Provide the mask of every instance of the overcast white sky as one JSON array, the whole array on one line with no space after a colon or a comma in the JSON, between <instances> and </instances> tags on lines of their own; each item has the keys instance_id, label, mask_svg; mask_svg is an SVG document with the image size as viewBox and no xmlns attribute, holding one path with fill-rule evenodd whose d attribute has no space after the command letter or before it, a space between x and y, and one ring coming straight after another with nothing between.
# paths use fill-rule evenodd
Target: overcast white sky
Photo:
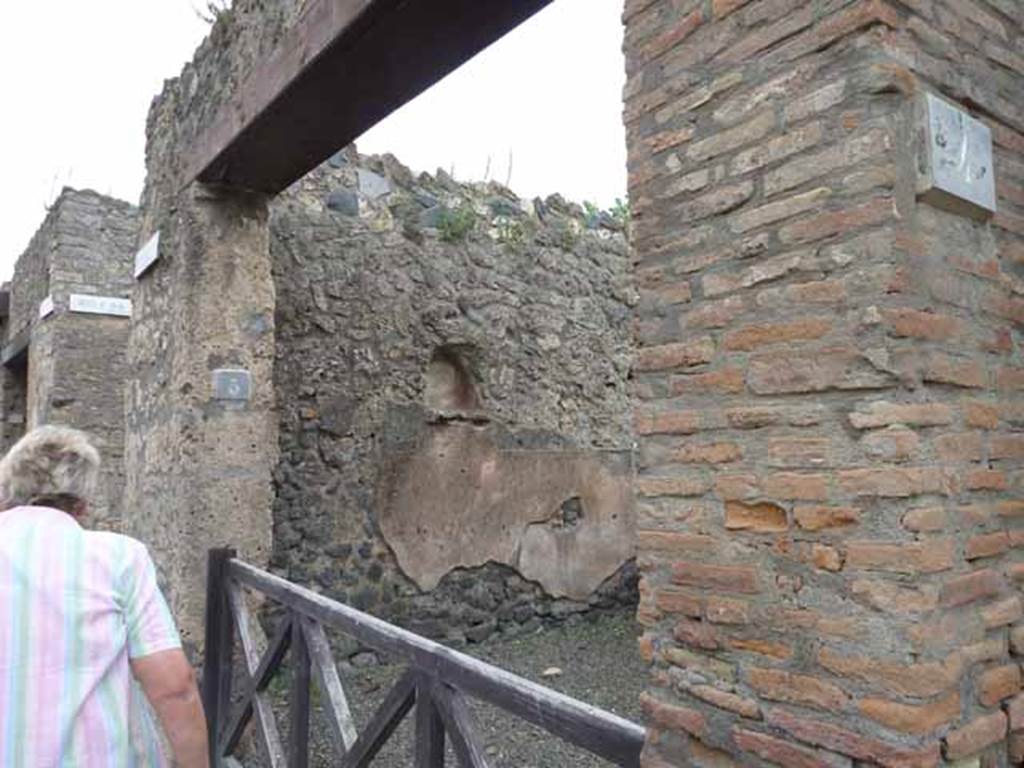
<instances>
[{"instance_id":1,"label":"overcast white sky","mask_svg":"<svg viewBox=\"0 0 1024 768\"><path fill-rule=\"evenodd\" d=\"M0 279L8 279L15 261L44 217L45 207L64 187L89 188L137 203L144 179L144 123L149 104L164 80L177 74L208 29L193 10L193 0L33 0L8 4L0 31L0 170ZM625 152L621 113L621 91L624 80L621 52L620 0L555 0L550 7L358 140L361 152L391 152L415 170L453 169L460 180L482 180L490 162L490 178L505 182L512 156L511 186L524 197L557 193L607 206L625 194Z\"/></svg>"}]
</instances>

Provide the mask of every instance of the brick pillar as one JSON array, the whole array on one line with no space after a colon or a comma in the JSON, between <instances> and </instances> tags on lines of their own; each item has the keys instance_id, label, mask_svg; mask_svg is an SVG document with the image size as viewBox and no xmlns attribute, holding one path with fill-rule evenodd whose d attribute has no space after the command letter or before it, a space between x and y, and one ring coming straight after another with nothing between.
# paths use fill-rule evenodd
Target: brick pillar
<instances>
[{"instance_id":1,"label":"brick pillar","mask_svg":"<svg viewBox=\"0 0 1024 768\"><path fill-rule=\"evenodd\" d=\"M192 649L201 643L206 552L211 547L235 547L246 561L265 566L271 547L272 472L277 460L277 439L272 387L274 290L270 270L267 204L265 197L192 185L179 194L151 195L158 200L145 210L143 241L160 229L160 259L136 284L126 400L126 529L150 546L166 584L175 617ZM226 396L215 388L215 370L247 371L252 390Z\"/></svg>"},{"instance_id":2,"label":"brick pillar","mask_svg":"<svg viewBox=\"0 0 1024 768\"><path fill-rule=\"evenodd\" d=\"M1024 471L1024 371L1020 351L1024 285L1024 56L1020 7L1006 0L698 0L626 0L626 113L641 304L637 317L636 426L639 437L639 537L641 649L653 675L643 702L650 729L645 766L731 764L932 766L965 759L1001 766L1021 748L1013 730L1024 726L1018 651L1024 653L1020 593ZM998 214L946 210L920 197L926 91L980 117L994 136Z\"/></svg>"}]
</instances>

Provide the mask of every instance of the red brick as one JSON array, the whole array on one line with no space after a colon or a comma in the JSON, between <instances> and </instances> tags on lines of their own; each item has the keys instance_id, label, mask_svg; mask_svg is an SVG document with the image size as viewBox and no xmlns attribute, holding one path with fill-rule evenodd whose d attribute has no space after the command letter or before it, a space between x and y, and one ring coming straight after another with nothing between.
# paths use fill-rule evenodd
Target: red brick
<instances>
[{"instance_id":1,"label":"red brick","mask_svg":"<svg viewBox=\"0 0 1024 768\"><path fill-rule=\"evenodd\" d=\"M786 472L777 472L764 478L762 483L763 491L766 495L776 499L810 501L818 501L828 498L829 492L829 475L821 474Z\"/></svg>"},{"instance_id":2,"label":"red brick","mask_svg":"<svg viewBox=\"0 0 1024 768\"><path fill-rule=\"evenodd\" d=\"M730 711L749 719L761 719L761 712L757 702L751 699L707 685L693 685L686 688L689 693L706 702L716 707Z\"/></svg>"},{"instance_id":3,"label":"red brick","mask_svg":"<svg viewBox=\"0 0 1024 768\"><path fill-rule=\"evenodd\" d=\"M752 358L749 364L748 382L752 391L759 395L821 392L833 389L850 390L881 387L891 384L892 377L887 373L878 370L856 350L851 348L832 348L812 352L763 354Z\"/></svg>"},{"instance_id":4,"label":"red brick","mask_svg":"<svg viewBox=\"0 0 1024 768\"><path fill-rule=\"evenodd\" d=\"M843 470L837 474L843 493L861 496L874 496L894 498L904 498L916 495L934 493L949 495L956 491L956 477L943 469L930 467L920 468L879 468Z\"/></svg>"},{"instance_id":5,"label":"red brick","mask_svg":"<svg viewBox=\"0 0 1024 768\"><path fill-rule=\"evenodd\" d=\"M745 181L731 186L720 186L698 197L676 204L672 210L672 216L684 221L695 222L718 215L738 207L750 199L754 192L753 182ZM691 153L700 143L691 145L690 149Z\"/></svg>"},{"instance_id":6,"label":"red brick","mask_svg":"<svg viewBox=\"0 0 1024 768\"><path fill-rule=\"evenodd\" d=\"M897 695L922 698L942 694L958 686L963 670L963 659L957 654L953 654L943 662L930 661L904 664L880 659L858 656L824 647L818 651L818 661L823 667L837 676L862 681L889 695Z\"/></svg>"},{"instance_id":7,"label":"red brick","mask_svg":"<svg viewBox=\"0 0 1024 768\"><path fill-rule=\"evenodd\" d=\"M732 63L742 62L752 59L757 53L790 36L812 24L815 20L814 9L809 6L803 6L774 23L760 27L757 31L748 33L735 44L731 46L718 57L721 61Z\"/></svg>"},{"instance_id":8,"label":"red brick","mask_svg":"<svg viewBox=\"0 0 1024 768\"><path fill-rule=\"evenodd\" d=\"M985 451L983 442L979 433L954 433L943 435L934 439L933 444L937 455L944 462L949 463L975 461L982 461L985 457Z\"/></svg>"},{"instance_id":9,"label":"red brick","mask_svg":"<svg viewBox=\"0 0 1024 768\"><path fill-rule=\"evenodd\" d=\"M673 636L679 642L685 645L706 650L716 650L719 646L718 634L711 625L703 622L686 619L681 619L674 627Z\"/></svg>"},{"instance_id":10,"label":"red brick","mask_svg":"<svg viewBox=\"0 0 1024 768\"><path fill-rule=\"evenodd\" d=\"M648 497L660 497L664 496L677 497L700 496L711 490L711 482L709 478L702 476L686 475L688 476L646 476L637 478L636 486L640 495Z\"/></svg>"},{"instance_id":11,"label":"red brick","mask_svg":"<svg viewBox=\"0 0 1024 768\"><path fill-rule=\"evenodd\" d=\"M956 577L943 584L940 594L940 606L947 608L959 606L982 599L1000 594L1005 587L1005 583L1001 576L993 570L985 569Z\"/></svg>"},{"instance_id":12,"label":"red brick","mask_svg":"<svg viewBox=\"0 0 1024 768\"><path fill-rule=\"evenodd\" d=\"M989 457L992 459L1020 459L1024 458L1024 434L1014 434L1012 435L1005 435L993 436L991 440Z\"/></svg>"},{"instance_id":13,"label":"red brick","mask_svg":"<svg viewBox=\"0 0 1024 768\"><path fill-rule=\"evenodd\" d=\"M791 426L813 426L821 423L823 416L823 411L819 406L799 407L755 406L743 406L725 410L725 417L729 427L742 430L757 429L764 427L783 424Z\"/></svg>"},{"instance_id":14,"label":"red brick","mask_svg":"<svg viewBox=\"0 0 1024 768\"><path fill-rule=\"evenodd\" d=\"M734 727L733 734L734 741L740 748L757 756L771 763L792 768L847 768L849 761L845 758L824 753L794 744L765 734Z\"/></svg>"},{"instance_id":15,"label":"red brick","mask_svg":"<svg viewBox=\"0 0 1024 768\"><path fill-rule=\"evenodd\" d=\"M778 237L784 243L804 243L817 241L882 222L895 216L895 208L893 200L887 197L874 199L856 206L849 206L829 211L786 225L779 230Z\"/></svg>"},{"instance_id":16,"label":"red brick","mask_svg":"<svg viewBox=\"0 0 1024 768\"><path fill-rule=\"evenodd\" d=\"M1024 656L1024 627L1010 627L1010 650L1015 655ZM1024 576L1024 563L1015 563L1016 573L1012 575L1013 580L1019 583Z\"/></svg>"},{"instance_id":17,"label":"red brick","mask_svg":"<svg viewBox=\"0 0 1024 768\"><path fill-rule=\"evenodd\" d=\"M915 338L924 340L939 341L948 340L961 333L962 325L958 319L937 313L920 311L907 308L883 309L881 313L884 322L894 336Z\"/></svg>"},{"instance_id":18,"label":"red brick","mask_svg":"<svg viewBox=\"0 0 1024 768\"><path fill-rule=\"evenodd\" d=\"M943 531L948 524L948 515L945 509L938 507L923 507L909 510L904 516L902 520L903 527L910 531L917 533Z\"/></svg>"},{"instance_id":19,"label":"red brick","mask_svg":"<svg viewBox=\"0 0 1024 768\"><path fill-rule=\"evenodd\" d=\"M698 672L705 679L712 679L730 683L736 679L735 666L719 660L703 652L696 652L681 648L666 648L663 654L664 658L672 665L686 670Z\"/></svg>"},{"instance_id":20,"label":"red brick","mask_svg":"<svg viewBox=\"0 0 1024 768\"><path fill-rule=\"evenodd\" d=\"M868 27L880 23L896 29L900 26L900 14L884 0L864 0L822 19L804 33L795 36L777 49L763 58L764 65L769 66L782 61L788 61L811 52L825 49L832 43L864 27ZM905 78L911 82L903 87L902 92L906 94L912 93L917 82L911 73L907 72ZM886 82L885 86L889 89L896 87L896 83Z\"/></svg>"},{"instance_id":21,"label":"red brick","mask_svg":"<svg viewBox=\"0 0 1024 768\"><path fill-rule=\"evenodd\" d=\"M747 530L755 532L777 532L786 530L788 526L786 510L775 504L766 502L751 504L735 501L728 501L725 506L725 527L730 530Z\"/></svg>"},{"instance_id":22,"label":"red brick","mask_svg":"<svg viewBox=\"0 0 1024 768\"><path fill-rule=\"evenodd\" d=\"M640 530L637 534L638 545L642 551L653 551L671 553L698 552L707 551L714 543L714 539L707 535L661 531Z\"/></svg>"},{"instance_id":23,"label":"red brick","mask_svg":"<svg viewBox=\"0 0 1024 768\"><path fill-rule=\"evenodd\" d=\"M727 638L724 643L733 650L750 652L780 660L786 660L792 656L793 650L791 646L778 642L744 638Z\"/></svg>"},{"instance_id":24,"label":"red brick","mask_svg":"<svg viewBox=\"0 0 1024 768\"><path fill-rule=\"evenodd\" d=\"M743 298L738 296L734 296L717 301L704 301L700 306L695 308L686 315L683 321L684 328L719 328L727 326L746 310L746 304Z\"/></svg>"},{"instance_id":25,"label":"red brick","mask_svg":"<svg viewBox=\"0 0 1024 768\"><path fill-rule=\"evenodd\" d=\"M760 142L753 147L736 154L730 165L730 174L740 175L762 168L820 143L824 135L823 125L819 122L811 122L791 129L779 136ZM806 193L802 196L798 195L772 205L781 205L781 209L774 213L756 219L764 223L780 220L817 206L817 201L827 197L819 192L814 198L815 202L811 202ZM736 231L744 231L752 227L745 226ZM795 200L799 201L793 205L787 204ZM822 188L829 192L828 188Z\"/></svg>"},{"instance_id":26,"label":"red brick","mask_svg":"<svg viewBox=\"0 0 1024 768\"><path fill-rule=\"evenodd\" d=\"M657 58L678 45L703 24L703 10L698 8L680 19L652 39L632 51L638 66L641 66Z\"/></svg>"},{"instance_id":27,"label":"red brick","mask_svg":"<svg viewBox=\"0 0 1024 768\"><path fill-rule=\"evenodd\" d=\"M946 758L950 760L956 760L974 755L990 745L999 742L1005 737L1007 730L1007 718L1003 712L996 712L989 715L980 716L961 728L950 732L944 740L944 753Z\"/></svg>"},{"instance_id":28,"label":"red brick","mask_svg":"<svg viewBox=\"0 0 1024 768\"><path fill-rule=\"evenodd\" d=\"M863 160L883 153L891 149L893 141L888 132L883 130L872 130L862 135L853 137L814 154L805 154L765 174L763 183L766 195L772 195L798 186L810 180L826 176L841 168L852 166Z\"/></svg>"},{"instance_id":29,"label":"red brick","mask_svg":"<svg viewBox=\"0 0 1024 768\"><path fill-rule=\"evenodd\" d=\"M812 562L816 568L833 572L837 572L841 570L843 566L843 558L837 549L826 545L818 544L812 544Z\"/></svg>"},{"instance_id":30,"label":"red brick","mask_svg":"<svg viewBox=\"0 0 1024 768\"><path fill-rule=\"evenodd\" d=\"M965 401L964 406L964 414L965 422L968 426L985 429L996 429L999 425L1000 420L998 407L994 404L980 401Z\"/></svg>"},{"instance_id":31,"label":"red brick","mask_svg":"<svg viewBox=\"0 0 1024 768\"><path fill-rule=\"evenodd\" d=\"M634 366L637 371L656 371L695 366L709 362L714 354L714 344L708 336L690 342L669 344L641 349L638 353Z\"/></svg>"},{"instance_id":32,"label":"red brick","mask_svg":"<svg viewBox=\"0 0 1024 768\"><path fill-rule=\"evenodd\" d=\"M831 463L831 441L827 438L797 437L771 438L768 443L768 455L771 463L776 466L794 467L813 466L824 466Z\"/></svg>"},{"instance_id":33,"label":"red brick","mask_svg":"<svg viewBox=\"0 0 1024 768\"><path fill-rule=\"evenodd\" d=\"M860 445L866 456L883 461L899 462L914 458L917 454L920 443L920 439L917 433L901 425L896 425L887 428L870 432L861 439Z\"/></svg>"},{"instance_id":34,"label":"red brick","mask_svg":"<svg viewBox=\"0 0 1024 768\"><path fill-rule=\"evenodd\" d=\"M978 677L978 699L984 705L990 707L998 705L1001 701L1017 694L1021 688L1021 674L1020 667L1016 664L1008 664L986 670Z\"/></svg>"},{"instance_id":35,"label":"red brick","mask_svg":"<svg viewBox=\"0 0 1024 768\"><path fill-rule=\"evenodd\" d=\"M1014 731L1024 729L1024 693L1016 693L1013 698L1006 703L1006 711L1008 716L1009 726L1009 730Z\"/></svg>"},{"instance_id":36,"label":"red brick","mask_svg":"<svg viewBox=\"0 0 1024 768\"><path fill-rule=\"evenodd\" d=\"M683 463L721 464L736 461L743 458L743 450L738 444L731 442L720 442L722 443L689 444L674 452L673 456L674 460Z\"/></svg>"},{"instance_id":37,"label":"red brick","mask_svg":"<svg viewBox=\"0 0 1024 768\"><path fill-rule=\"evenodd\" d=\"M853 582L850 586L850 592L853 597L865 603L874 609L896 614L916 614L927 613L935 609L938 603L937 591L928 584L919 589L906 587L888 582L861 579Z\"/></svg>"},{"instance_id":38,"label":"red brick","mask_svg":"<svg viewBox=\"0 0 1024 768\"><path fill-rule=\"evenodd\" d=\"M984 606L980 609L979 614L986 629L993 629L1015 623L1024 617L1024 608L1021 603L1020 597L1014 595Z\"/></svg>"},{"instance_id":39,"label":"red brick","mask_svg":"<svg viewBox=\"0 0 1024 768\"><path fill-rule=\"evenodd\" d=\"M761 489L756 476L748 474L725 474L717 473L714 479L714 491L724 500L746 499L757 495Z\"/></svg>"},{"instance_id":40,"label":"red brick","mask_svg":"<svg viewBox=\"0 0 1024 768\"><path fill-rule=\"evenodd\" d=\"M784 670L760 668L749 668L745 676L748 684L762 697L772 700L820 708L829 711L840 711L845 708L849 697L844 691L834 684L810 676L790 673Z\"/></svg>"},{"instance_id":41,"label":"red brick","mask_svg":"<svg viewBox=\"0 0 1024 768\"><path fill-rule=\"evenodd\" d=\"M703 601L700 597L686 591L667 586L658 588L654 593L655 606L661 611L670 614L688 616L692 618L698 618L703 615Z\"/></svg>"},{"instance_id":42,"label":"red brick","mask_svg":"<svg viewBox=\"0 0 1024 768\"><path fill-rule=\"evenodd\" d=\"M834 306L843 303L846 298L846 290L842 282L835 280L822 280L812 282L796 284L775 288L765 289L758 294L755 301L759 307L792 306L801 304L816 305L820 304Z\"/></svg>"},{"instance_id":43,"label":"red brick","mask_svg":"<svg viewBox=\"0 0 1024 768\"><path fill-rule=\"evenodd\" d=\"M1004 491L1008 489L1008 480L1006 474L1000 470L984 469L975 469L967 472L964 477L964 490L975 491L981 490Z\"/></svg>"},{"instance_id":44,"label":"red brick","mask_svg":"<svg viewBox=\"0 0 1024 768\"><path fill-rule=\"evenodd\" d=\"M692 738L687 746L689 764L696 768L741 768L741 763L736 761L733 757L725 752L708 746ZM675 768L680 764L678 761L665 768ZM641 768L649 768L645 763ZM654 766L650 768L658 768Z\"/></svg>"},{"instance_id":45,"label":"red brick","mask_svg":"<svg viewBox=\"0 0 1024 768\"><path fill-rule=\"evenodd\" d=\"M737 393L744 390L744 374L741 368L724 368L713 372L674 377L672 381L672 390L674 395L729 393Z\"/></svg>"},{"instance_id":46,"label":"red brick","mask_svg":"<svg viewBox=\"0 0 1024 768\"><path fill-rule=\"evenodd\" d=\"M693 126L688 125L678 129L660 132L645 139L644 142L648 147L652 154L657 154L666 150L687 142L693 137L695 130Z\"/></svg>"},{"instance_id":47,"label":"red brick","mask_svg":"<svg viewBox=\"0 0 1024 768\"><path fill-rule=\"evenodd\" d=\"M749 566L712 565L690 562L677 562L672 567L672 580L677 584L731 593L756 593L760 591L757 568Z\"/></svg>"},{"instance_id":48,"label":"red brick","mask_svg":"<svg viewBox=\"0 0 1024 768\"><path fill-rule=\"evenodd\" d=\"M706 602L705 615L709 622L721 624L747 624L750 620L750 603L745 600L715 596L709 596Z\"/></svg>"},{"instance_id":49,"label":"red brick","mask_svg":"<svg viewBox=\"0 0 1024 768\"><path fill-rule=\"evenodd\" d=\"M686 410L688 411L638 412L635 419L635 429L641 435L664 434L692 434L701 430L701 415L699 411Z\"/></svg>"},{"instance_id":50,"label":"red brick","mask_svg":"<svg viewBox=\"0 0 1024 768\"><path fill-rule=\"evenodd\" d=\"M894 403L886 401L874 401L861 406L849 416L850 423L857 429L867 429L901 424L909 426L939 426L951 424L954 418L954 410L944 403Z\"/></svg>"},{"instance_id":51,"label":"red brick","mask_svg":"<svg viewBox=\"0 0 1024 768\"><path fill-rule=\"evenodd\" d=\"M934 538L922 541L902 542L859 541L849 542L846 547L846 564L848 568L910 574L938 572L952 568L955 548L953 540L944 538Z\"/></svg>"},{"instance_id":52,"label":"red brick","mask_svg":"<svg viewBox=\"0 0 1024 768\"><path fill-rule=\"evenodd\" d=\"M863 715L893 730L916 735L925 735L956 720L960 714L960 692L954 691L944 696L924 704L911 705L878 698L866 698L859 701L858 708Z\"/></svg>"},{"instance_id":53,"label":"red brick","mask_svg":"<svg viewBox=\"0 0 1024 768\"><path fill-rule=\"evenodd\" d=\"M922 379L927 382L933 382L968 388L983 388L987 386L988 376L984 367L977 361L965 358L959 358L933 353L928 359L922 372Z\"/></svg>"},{"instance_id":54,"label":"red brick","mask_svg":"<svg viewBox=\"0 0 1024 768\"><path fill-rule=\"evenodd\" d=\"M801 505L793 509L794 520L799 527L807 530L814 531L851 526L859 522L861 510L853 507L844 507Z\"/></svg>"},{"instance_id":55,"label":"red brick","mask_svg":"<svg viewBox=\"0 0 1024 768\"><path fill-rule=\"evenodd\" d=\"M747 351L766 345L803 340L818 339L828 334L832 328L832 321L824 318L807 318L785 323L754 325L744 327L725 335L723 342L724 349Z\"/></svg>"},{"instance_id":56,"label":"red brick","mask_svg":"<svg viewBox=\"0 0 1024 768\"><path fill-rule=\"evenodd\" d=\"M1010 543L1008 534L1004 531L974 536L966 541L964 558L968 561L1000 554L1009 549Z\"/></svg>"},{"instance_id":57,"label":"red brick","mask_svg":"<svg viewBox=\"0 0 1024 768\"><path fill-rule=\"evenodd\" d=\"M712 15L716 20L721 19L749 3L752 0L712 0Z\"/></svg>"},{"instance_id":58,"label":"red brick","mask_svg":"<svg viewBox=\"0 0 1024 768\"><path fill-rule=\"evenodd\" d=\"M871 763L876 763L887 768L932 768L939 762L938 745L915 748L902 747L871 738L823 721L799 717L779 709L773 709L766 713L766 720L769 725L784 730L799 740Z\"/></svg>"},{"instance_id":59,"label":"red brick","mask_svg":"<svg viewBox=\"0 0 1024 768\"><path fill-rule=\"evenodd\" d=\"M996 370L996 388L1003 391L1019 391L1024 390L1024 368L1005 367L1001 367Z\"/></svg>"},{"instance_id":60,"label":"red brick","mask_svg":"<svg viewBox=\"0 0 1024 768\"><path fill-rule=\"evenodd\" d=\"M717 131L707 138L692 143L687 150L687 159L694 163L702 162L721 155L758 140L775 130L777 124L775 116L771 111L766 110L757 115L750 120L737 126L724 130Z\"/></svg>"},{"instance_id":61,"label":"red brick","mask_svg":"<svg viewBox=\"0 0 1024 768\"><path fill-rule=\"evenodd\" d=\"M699 738L705 737L707 728L705 718L699 711L689 708L667 703L646 692L641 694L641 706L649 722L666 729L676 731L683 731Z\"/></svg>"}]
</instances>

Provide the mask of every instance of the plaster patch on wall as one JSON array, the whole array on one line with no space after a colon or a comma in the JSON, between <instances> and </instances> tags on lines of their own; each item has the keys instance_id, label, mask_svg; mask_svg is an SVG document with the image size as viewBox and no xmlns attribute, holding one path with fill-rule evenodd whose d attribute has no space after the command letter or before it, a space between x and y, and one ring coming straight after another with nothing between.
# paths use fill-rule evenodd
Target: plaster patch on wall
<instances>
[{"instance_id":1,"label":"plaster patch on wall","mask_svg":"<svg viewBox=\"0 0 1024 768\"><path fill-rule=\"evenodd\" d=\"M515 567L524 578L538 582L551 595L583 600L633 556L635 529L629 454L616 452L506 450L499 447L489 430L458 424L433 427L419 450L394 457L383 476L379 518L381 530L404 572L423 590L433 589L451 570L496 562ZM565 503L582 509L569 526L565 524Z\"/></svg>"}]
</instances>

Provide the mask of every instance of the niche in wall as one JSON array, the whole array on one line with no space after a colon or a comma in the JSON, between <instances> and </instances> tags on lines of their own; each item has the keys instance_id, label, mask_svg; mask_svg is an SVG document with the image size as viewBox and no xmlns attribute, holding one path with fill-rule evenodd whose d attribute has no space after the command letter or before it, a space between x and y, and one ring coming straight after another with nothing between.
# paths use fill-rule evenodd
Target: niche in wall
<instances>
[{"instance_id":1,"label":"niche in wall","mask_svg":"<svg viewBox=\"0 0 1024 768\"><path fill-rule=\"evenodd\" d=\"M467 362L467 349L456 346L446 345L436 349L426 370L425 381L424 404L429 410L443 414L466 414L479 415L480 403L476 385Z\"/></svg>"}]
</instances>

